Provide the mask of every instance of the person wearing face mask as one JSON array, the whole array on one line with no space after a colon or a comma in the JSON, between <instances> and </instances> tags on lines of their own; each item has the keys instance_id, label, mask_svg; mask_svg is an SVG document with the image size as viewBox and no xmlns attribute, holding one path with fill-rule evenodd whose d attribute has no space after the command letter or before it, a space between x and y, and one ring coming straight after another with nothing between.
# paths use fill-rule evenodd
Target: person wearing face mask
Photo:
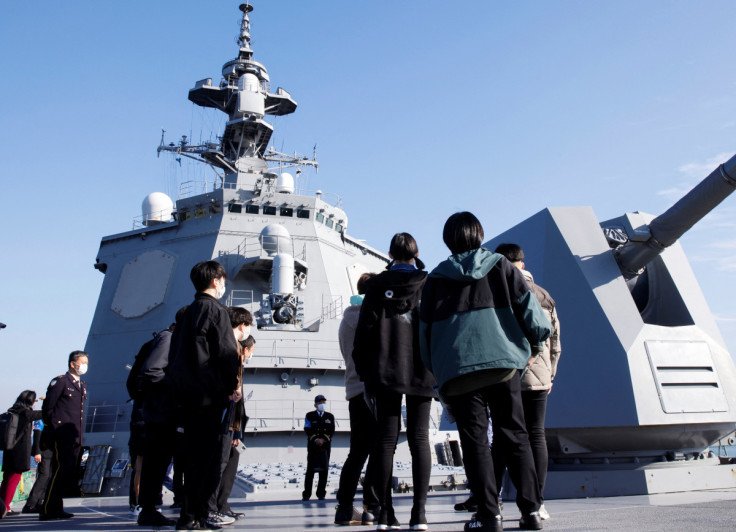
<instances>
[{"instance_id":1,"label":"person wearing face mask","mask_svg":"<svg viewBox=\"0 0 736 532\"><path fill-rule=\"evenodd\" d=\"M237 372L237 386L230 398L230 406L224 421L227 425L220 432L220 482L216 491L210 498L208 524L219 526L231 524L236 520L242 518L246 514L235 512L231 509L227 500L232 490L240 454L238 450L242 431L247 420L245 413L242 390L243 378L243 366L246 359L252 355L255 341L250 334L252 322L252 315L248 310L241 307L234 306L228 308L233 333L238 343L239 362ZM230 463L234 461L234 468Z\"/></svg>"},{"instance_id":2,"label":"person wearing face mask","mask_svg":"<svg viewBox=\"0 0 736 532\"><path fill-rule=\"evenodd\" d=\"M185 452L184 481L184 500L177 526L178 529L209 529L218 528L208 523L210 498L217 489L220 479L221 426L237 384L239 357L237 344L227 309L218 300L225 295L226 270L218 262L209 260L195 265L191 270L190 278L197 292L193 301L188 307L172 335L168 366L168 375L177 409L186 413L183 417Z\"/></svg>"},{"instance_id":3,"label":"person wearing face mask","mask_svg":"<svg viewBox=\"0 0 736 532\"><path fill-rule=\"evenodd\" d=\"M51 481L48 486L43 507L39 515L40 520L68 519L74 515L63 510L63 497L73 489L76 468L79 463L84 429L83 425L86 396L86 386L80 377L88 371L88 354L82 351L73 351L68 357L68 371L52 380L48 387L42 407L43 421L46 427L43 445L53 450L51 469Z\"/></svg>"},{"instance_id":4,"label":"person wearing face mask","mask_svg":"<svg viewBox=\"0 0 736 532\"><path fill-rule=\"evenodd\" d=\"M311 496L313 484L314 473L318 472L319 476L316 494L319 500L323 500L326 495L326 489L331 443L335 428L335 420L333 415L325 410L326 397L318 394L315 398L315 410L307 413L304 424L304 430L308 438L307 470L305 476L305 486L302 496L302 501L307 501Z\"/></svg>"}]
</instances>

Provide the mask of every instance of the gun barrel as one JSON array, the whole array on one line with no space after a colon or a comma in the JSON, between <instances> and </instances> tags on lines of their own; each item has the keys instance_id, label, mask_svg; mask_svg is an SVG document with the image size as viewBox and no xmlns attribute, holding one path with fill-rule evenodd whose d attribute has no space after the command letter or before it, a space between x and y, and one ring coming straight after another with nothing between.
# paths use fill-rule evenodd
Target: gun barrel
<instances>
[{"instance_id":1,"label":"gun barrel","mask_svg":"<svg viewBox=\"0 0 736 532\"><path fill-rule=\"evenodd\" d=\"M622 272L627 279L636 276L642 268L676 241L696 223L710 212L736 189L736 154L726 162L722 164L675 204L649 224L650 238L644 243L629 242L618 250L617 259Z\"/></svg>"}]
</instances>

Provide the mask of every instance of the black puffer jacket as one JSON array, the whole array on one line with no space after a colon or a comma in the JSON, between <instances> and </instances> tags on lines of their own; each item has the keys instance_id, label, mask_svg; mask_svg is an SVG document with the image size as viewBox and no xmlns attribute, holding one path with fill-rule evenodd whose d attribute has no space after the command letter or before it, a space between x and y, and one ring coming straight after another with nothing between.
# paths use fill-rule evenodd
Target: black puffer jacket
<instances>
[{"instance_id":1,"label":"black puffer jacket","mask_svg":"<svg viewBox=\"0 0 736 532\"><path fill-rule=\"evenodd\" d=\"M387 391L416 396L431 397L435 395L432 387L435 383L433 376L428 372L420 358L418 337L420 296L427 276L425 271L384 271L366 282L366 293L361 309L354 342L353 357L357 373L365 384L367 391L372 394Z\"/></svg>"},{"instance_id":2,"label":"black puffer jacket","mask_svg":"<svg viewBox=\"0 0 736 532\"><path fill-rule=\"evenodd\" d=\"M32 422L41 419L43 413L39 410L36 410L16 404L8 411L19 415L18 433L16 435L17 441L12 449L3 452L2 471L8 473L20 473L30 470L31 445L32 441Z\"/></svg>"}]
</instances>

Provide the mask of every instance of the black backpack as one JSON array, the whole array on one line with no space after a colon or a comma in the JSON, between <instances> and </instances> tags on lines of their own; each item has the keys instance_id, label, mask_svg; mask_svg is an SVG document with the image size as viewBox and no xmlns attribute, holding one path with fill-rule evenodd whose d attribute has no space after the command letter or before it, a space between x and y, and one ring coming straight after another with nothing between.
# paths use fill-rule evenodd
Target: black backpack
<instances>
[{"instance_id":1,"label":"black backpack","mask_svg":"<svg viewBox=\"0 0 736 532\"><path fill-rule=\"evenodd\" d=\"M144 395L143 390L142 368L151 351L152 347L159 333L154 333L152 339L144 343L141 347L130 370L130 373L126 382L126 385L130 398L135 401L142 400Z\"/></svg>"},{"instance_id":2,"label":"black backpack","mask_svg":"<svg viewBox=\"0 0 736 532\"><path fill-rule=\"evenodd\" d=\"M0 450L5 451L11 450L14 447L18 440L19 415L8 411L0 415Z\"/></svg>"}]
</instances>

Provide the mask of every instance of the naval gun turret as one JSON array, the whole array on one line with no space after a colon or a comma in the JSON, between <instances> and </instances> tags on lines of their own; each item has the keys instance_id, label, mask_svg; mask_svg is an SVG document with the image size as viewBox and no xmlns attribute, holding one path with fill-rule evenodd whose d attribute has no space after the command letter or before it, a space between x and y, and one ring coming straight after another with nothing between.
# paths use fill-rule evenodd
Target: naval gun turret
<instances>
[{"instance_id":1,"label":"naval gun turret","mask_svg":"<svg viewBox=\"0 0 736 532\"><path fill-rule=\"evenodd\" d=\"M524 247L527 267L534 275L535 281L548 290L557 302L562 334L562 356L548 405L546 422L551 472L546 497L647 493L734 486L734 471L714 466L720 463L708 447L736 429L736 369L685 255L677 239L734 191L736 184L736 155L718 168L666 212L656 218L639 211L599 223L590 207L549 207L484 244L491 250L501 242L515 242Z\"/></svg>"}]
</instances>

